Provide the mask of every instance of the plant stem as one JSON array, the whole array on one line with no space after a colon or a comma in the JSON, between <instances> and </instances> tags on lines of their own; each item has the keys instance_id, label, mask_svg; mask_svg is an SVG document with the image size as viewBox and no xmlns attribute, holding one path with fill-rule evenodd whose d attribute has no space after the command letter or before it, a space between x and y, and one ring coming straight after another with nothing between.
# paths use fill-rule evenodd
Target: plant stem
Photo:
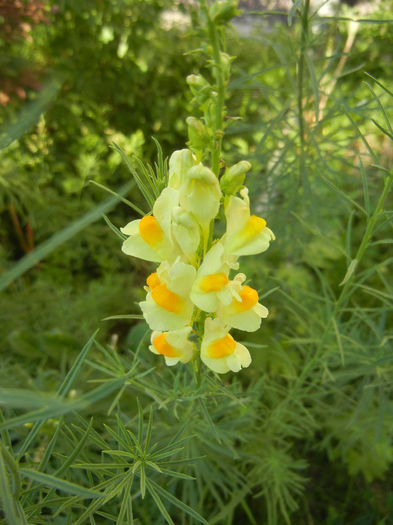
<instances>
[{"instance_id":1,"label":"plant stem","mask_svg":"<svg viewBox=\"0 0 393 525\"><path fill-rule=\"evenodd\" d=\"M308 38L308 17L310 0L305 0L304 6L301 13L301 31L300 54L298 64L298 99L297 103L298 107L299 134L300 138L301 153L300 158L300 165L301 173L303 172L305 151L305 137L304 122L303 107L304 85L304 78L305 58L306 46Z\"/></svg>"},{"instance_id":2,"label":"plant stem","mask_svg":"<svg viewBox=\"0 0 393 525\"><path fill-rule=\"evenodd\" d=\"M212 171L219 177L221 151L223 132L223 118L225 95L225 85L221 59L218 32L215 24L210 18L207 6L206 1L204 0L202 5L206 15L207 21L207 29L209 38L212 48L213 61L214 63L213 67L217 88L217 97L215 107L215 118L213 132L213 138L211 152Z\"/></svg>"},{"instance_id":3,"label":"plant stem","mask_svg":"<svg viewBox=\"0 0 393 525\"><path fill-rule=\"evenodd\" d=\"M378 200L376 207L367 224L363 238L354 258L357 262L357 265L361 261L372 236L377 219L383 208L386 199L393 183L393 169L386 179L384 184L384 188ZM345 283L336 302L333 314L334 317L338 312L341 305L345 299L346 293L353 279L356 270L354 270L352 274Z\"/></svg>"},{"instance_id":4,"label":"plant stem","mask_svg":"<svg viewBox=\"0 0 393 525\"><path fill-rule=\"evenodd\" d=\"M353 273L345 283L336 301L332 312L328 320L327 320L325 328L320 338L313 357L310 360L303 369L298 378L299 382L303 381L318 359L323 348L327 337L329 333L331 325L334 324L342 306L347 297L346 293L352 282L355 272L355 268ZM384 188L379 198L373 213L368 221L364 235L360 245L354 258L357 262L359 264L366 250L373 233L376 222L384 206L385 201L393 184L393 171L392 169L385 181ZM339 330L337 326L335 330Z\"/></svg>"}]
</instances>

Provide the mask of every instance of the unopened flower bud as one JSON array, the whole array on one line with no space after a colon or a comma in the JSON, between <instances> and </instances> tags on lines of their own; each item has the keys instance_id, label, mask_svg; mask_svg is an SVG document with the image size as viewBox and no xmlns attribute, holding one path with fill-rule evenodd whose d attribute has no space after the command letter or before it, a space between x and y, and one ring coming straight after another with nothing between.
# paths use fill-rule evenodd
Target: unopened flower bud
<instances>
[{"instance_id":1,"label":"unopened flower bud","mask_svg":"<svg viewBox=\"0 0 393 525\"><path fill-rule=\"evenodd\" d=\"M221 1L217 1L212 4L209 9L209 18L217 24L224 24L240 14L240 12L237 8L238 4L238 0L225 0Z\"/></svg>"},{"instance_id":2,"label":"unopened flower bud","mask_svg":"<svg viewBox=\"0 0 393 525\"><path fill-rule=\"evenodd\" d=\"M200 164L189 169L180 190L180 205L186 210L192 213L196 218L206 234L211 220L217 216L222 195L217 177L210 169Z\"/></svg>"},{"instance_id":3,"label":"unopened flower bud","mask_svg":"<svg viewBox=\"0 0 393 525\"><path fill-rule=\"evenodd\" d=\"M204 88L210 86L210 85L206 79L201 75L197 74L192 74L187 76L186 80L191 89L199 90Z\"/></svg>"},{"instance_id":4,"label":"unopened flower bud","mask_svg":"<svg viewBox=\"0 0 393 525\"><path fill-rule=\"evenodd\" d=\"M220 181L220 185L222 190L225 194L234 194L241 189L244 183L245 176L247 172L251 169L251 164L247 161L243 160L232 166L225 172Z\"/></svg>"},{"instance_id":5,"label":"unopened flower bud","mask_svg":"<svg viewBox=\"0 0 393 525\"><path fill-rule=\"evenodd\" d=\"M220 52L220 62L223 73L226 79L227 78L228 78L230 74L231 64L235 57L232 57L226 53L222 52Z\"/></svg>"},{"instance_id":6,"label":"unopened flower bud","mask_svg":"<svg viewBox=\"0 0 393 525\"><path fill-rule=\"evenodd\" d=\"M171 156L169 160L169 175L168 186L177 189L179 188L184 178L185 173L193 166L195 165L195 161L194 157L192 153L189 149L182 149L174 152Z\"/></svg>"},{"instance_id":7,"label":"unopened flower bud","mask_svg":"<svg viewBox=\"0 0 393 525\"><path fill-rule=\"evenodd\" d=\"M202 150L208 145L209 141L209 136L208 131L205 125L198 119L194 117L188 117L186 120L188 127L188 134L191 148L195 150Z\"/></svg>"},{"instance_id":8,"label":"unopened flower bud","mask_svg":"<svg viewBox=\"0 0 393 525\"><path fill-rule=\"evenodd\" d=\"M201 75L192 74L187 77L186 80L195 99L194 99L197 103L202 104L208 99L211 94L212 88L208 81Z\"/></svg>"}]
</instances>

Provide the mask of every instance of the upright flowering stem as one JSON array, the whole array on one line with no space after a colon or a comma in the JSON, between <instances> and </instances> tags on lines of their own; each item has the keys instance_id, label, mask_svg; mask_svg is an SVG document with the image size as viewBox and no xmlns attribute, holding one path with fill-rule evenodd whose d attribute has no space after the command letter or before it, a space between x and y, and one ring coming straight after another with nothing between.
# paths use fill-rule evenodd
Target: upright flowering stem
<instances>
[{"instance_id":1,"label":"upright flowering stem","mask_svg":"<svg viewBox=\"0 0 393 525\"><path fill-rule=\"evenodd\" d=\"M207 28L208 34L212 48L214 65L213 69L217 86L217 97L215 107L215 118L213 132L213 139L211 153L212 170L218 178L219 175L221 151L223 132L223 116L225 96L225 86L224 77L220 52L219 40L217 28L210 16L206 1L204 0L202 6L206 16L207 22Z\"/></svg>"},{"instance_id":2,"label":"upright flowering stem","mask_svg":"<svg viewBox=\"0 0 393 525\"><path fill-rule=\"evenodd\" d=\"M305 140L304 117L303 99L304 95L304 80L306 51L308 36L308 23L310 0L305 0L301 13L301 31L300 54L298 62L298 108L299 130L301 153L299 157L300 167L300 178L304 177L305 165Z\"/></svg>"},{"instance_id":3,"label":"upright flowering stem","mask_svg":"<svg viewBox=\"0 0 393 525\"><path fill-rule=\"evenodd\" d=\"M220 50L219 34L232 17L237 15L237 0L226 0L208 4L206 0L200 0L206 29L210 45L206 49L214 80L212 84L201 75L190 75L187 79L196 103L205 118L187 117L189 148L173 152L168 163L168 184L154 200L152 214L128 223L120 230L126 237L122 249L125 254L160 264L146 279L146 299L139 304L145 319L152 330L150 352L161 355L168 366L192 362L198 385L201 380L201 362L216 373L237 372L251 364L251 357L247 348L229 334L231 328L248 332L257 331L268 314L267 308L258 302L258 292L244 283L247 277L241 272L231 276L231 272L239 268L238 258L264 252L275 237L263 218L251 214L248 190L244 185L246 172L252 167L246 159L228 167L220 178L220 163L224 121L225 88L229 77L230 57ZM226 223L226 232L219 238L214 238L214 221L220 217L223 207ZM211 165L207 166L201 161L210 158Z\"/></svg>"}]
</instances>

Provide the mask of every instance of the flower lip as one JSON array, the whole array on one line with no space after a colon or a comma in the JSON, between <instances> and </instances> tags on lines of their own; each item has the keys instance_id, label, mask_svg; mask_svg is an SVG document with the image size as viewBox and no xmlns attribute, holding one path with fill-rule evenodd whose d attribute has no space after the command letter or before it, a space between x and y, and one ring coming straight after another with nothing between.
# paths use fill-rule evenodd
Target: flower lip
<instances>
[{"instance_id":1,"label":"flower lip","mask_svg":"<svg viewBox=\"0 0 393 525\"><path fill-rule=\"evenodd\" d=\"M154 347L158 353L165 356L166 357L179 357L179 353L176 348L168 343L166 339L167 332L165 332L154 338L153 343Z\"/></svg>"},{"instance_id":2,"label":"flower lip","mask_svg":"<svg viewBox=\"0 0 393 525\"><path fill-rule=\"evenodd\" d=\"M155 303L162 308L168 311L176 314L180 314L182 312L184 304L183 300L180 296L173 292L169 290L165 284L159 284L153 288L151 292L151 295Z\"/></svg>"},{"instance_id":3,"label":"flower lip","mask_svg":"<svg viewBox=\"0 0 393 525\"><path fill-rule=\"evenodd\" d=\"M220 291L229 281L229 280L226 274L222 272L207 275L201 279L199 283L199 287L203 292L207 293Z\"/></svg>"},{"instance_id":4,"label":"flower lip","mask_svg":"<svg viewBox=\"0 0 393 525\"><path fill-rule=\"evenodd\" d=\"M260 217L253 215L251 215L242 229L239 233L239 240L244 244L248 242L263 230L266 226L266 220Z\"/></svg>"},{"instance_id":5,"label":"flower lip","mask_svg":"<svg viewBox=\"0 0 393 525\"><path fill-rule=\"evenodd\" d=\"M258 302L258 294L256 290L246 285L247 286L243 286L239 293L241 298L241 302L234 299L232 304L237 313L247 311L254 307Z\"/></svg>"},{"instance_id":6,"label":"flower lip","mask_svg":"<svg viewBox=\"0 0 393 525\"><path fill-rule=\"evenodd\" d=\"M217 339L209 344L207 351L209 357L216 359L226 357L232 354L235 350L236 346L236 342L230 334L224 335L224 337Z\"/></svg>"},{"instance_id":7,"label":"flower lip","mask_svg":"<svg viewBox=\"0 0 393 525\"><path fill-rule=\"evenodd\" d=\"M139 231L140 235L145 242L152 247L156 246L160 242L164 239L164 233L156 218L152 214L144 217L140 220L139 227Z\"/></svg>"},{"instance_id":8,"label":"flower lip","mask_svg":"<svg viewBox=\"0 0 393 525\"><path fill-rule=\"evenodd\" d=\"M153 272L147 277L146 282L147 286L151 289L152 289L161 284L161 282L158 276L157 272Z\"/></svg>"}]
</instances>

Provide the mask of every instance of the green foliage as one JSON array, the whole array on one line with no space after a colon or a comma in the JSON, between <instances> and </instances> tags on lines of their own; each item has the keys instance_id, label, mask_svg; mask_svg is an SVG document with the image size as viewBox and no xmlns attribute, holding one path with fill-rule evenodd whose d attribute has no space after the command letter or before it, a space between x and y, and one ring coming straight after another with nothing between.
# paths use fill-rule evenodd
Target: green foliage
<instances>
[{"instance_id":1,"label":"green foliage","mask_svg":"<svg viewBox=\"0 0 393 525\"><path fill-rule=\"evenodd\" d=\"M29 105L15 99L5 107L1 130L0 206L1 266L0 327L2 365L0 373L0 479L1 523L193 523L310 524L388 523L393 511L392 475L392 300L389 249L392 243L392 97L389 50L391 1L385 0L369 15L347 9L334 18L319 18L306 1L295 2L288 21L266 32L266 13L255 18L263 25L243 37L225 27L236 8L234 1L211 5L221 40L226 33L226 54L220 58L224 72L231 62L223 159L215 158L224 185L242 186L245 172L233 181L227 168L247 159L253 165L246 175L258 215L266 216L277 238L269 253L244 263L270 313L260 332L247 335L243 341L254 357L251 367L236 377L219 378L188 367L168 368L148 351L148 335L136 302L143 298L142 282L150 267L140 260L131 262L120 252L119 225L149 212L167 177L166 153L186 143L188 113L218 131L214 101L220 88L216 69L202 64L215 51L206 38L206 20L193 10L191 18L205 29L195 33L164 24L163 10L184 15L183 6L164 1L106 0L100 3L67 1L46 6L49 25L39 24L32 29L33 42L14 38L6 49L4 74L12 75L19 62L28 62L46 87L39 91L27 87ZM213 136L205 139L214 159Z\"/></svg>"}]
</instances>

